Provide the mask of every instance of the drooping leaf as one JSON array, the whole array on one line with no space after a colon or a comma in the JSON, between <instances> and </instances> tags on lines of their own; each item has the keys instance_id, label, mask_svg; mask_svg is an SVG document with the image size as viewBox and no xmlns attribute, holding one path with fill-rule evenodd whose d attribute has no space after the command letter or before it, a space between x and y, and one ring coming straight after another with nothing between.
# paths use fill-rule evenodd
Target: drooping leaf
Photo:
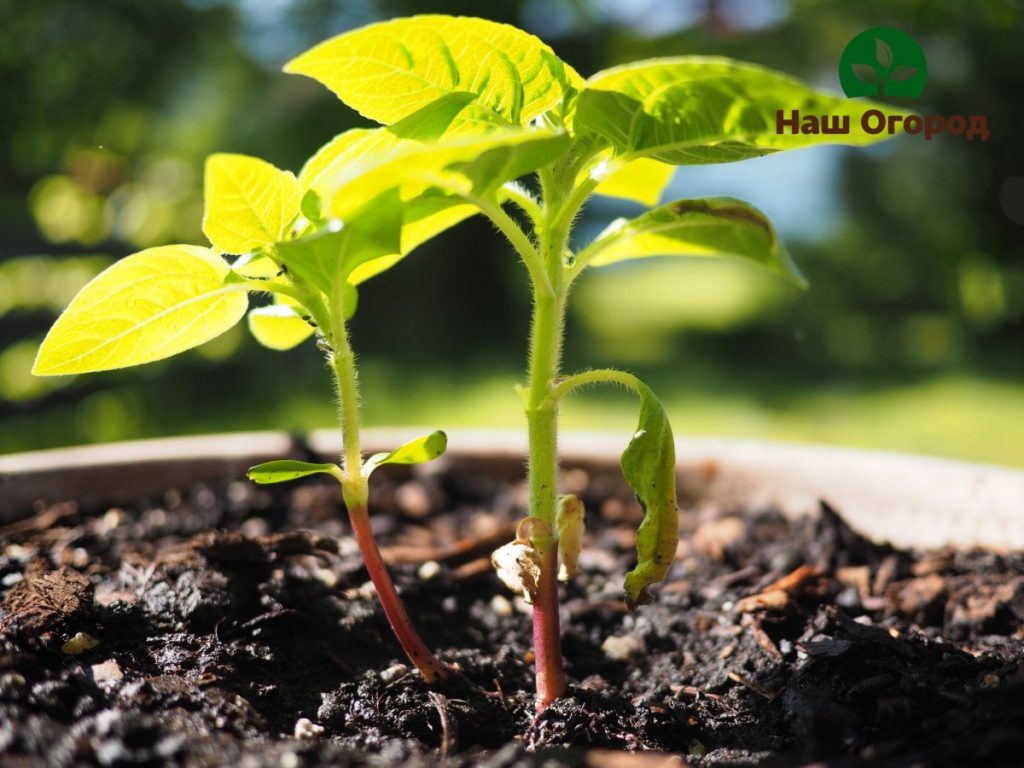
<instances>
[{"instance_id":1,"label":"drooping leaf","mask_svg":"<svg viewBox=\"0 0 1024 768\"><path fill-rule=\"evenodd\" d=\"M893 53L891 48L886 42L879 38L875 38L876 48L876 59L880 66L887 70L891 67L893 59Z\"/></svg>"},{"instance_id":2,"label":"drooping leaf","mask_svg":"<svg viewBox=\"0 0 1024 768\"><path fill-rule=\"evenodd\" d=\"M341 479L341 470L337 465L329 463L312 463L294 460L276 460L256 465L248 470L247 475L250 480L259 484L270 484L286 482L316 474L328 474L339 480Z\"/></svg>"},{"instance_id":3,"label":"drooping leaf","mask_svg":"<svg viewBox=\"0 0 1024 768\"><path fill-rule=\"evenodd\" d=\"M378 453L368 458L364 463L362 473L364 477L368 477L378 467L385 464L416 464L428 462L443 454L447 446L447 435L442 431L438 430L425 436L415 439L388 453Z\"/></svg>"},{"instance_id":4,"label":"drooping leaf","mask_svg":"<svg viewBox=\"0 0 1024 768\"><path fill-rule=\"evenodd\" d=\"M852 63L851 66L855 76L862 82L867 83L875 83L878 79L878 75L876 70L870 65L858 63Z\"/></svg>"},{"instance_id":5,"label":"drooping leaf","mask_svg":"<svg viewBox=\"0 0 1024 768\"><path fill-rule=\"evenodd\" d=\"M236 324L244 315L249 302L245 290L232 282L228 264L208 248L184 245L151 248L122 259L98 275L81 290L51 328L40 348L32 370L35 375L64 375L124 368L169 357L213 339Z\"/></svg>"},{"instance_id":6,"label":"drooping leaf","mask_svg":"<svg viewBox=\"0 0 1024 768\"><path fill-rule=\"evenodd\" d=\"M314 328L298 314L295 308L287 304L278 303L252 309L248 315L248 326L254 338L265 347L280 351L291 349L303 342L313 334Z\"/></svg>"},{"instance_id":7,"label":"drooping leaf","mask_svg":"<svg viewBox=\"0 0 1024 768\"><path fill-rule=\"evenodd\" d=\"M749 260L776 273L801 286L807 283L781 242L767 217L753 206L732 198L705 198L674 201L632 219L621 219L611 223L579 257L595 267L629 259L657 256L696 256L700 257L729 256Z\"/></svg>"},{"instance_id":8,"label":"drooping leaf","mask_svg":"<svg viewBox=\"0 0 1024 768\"><path fill-rule=\"evenodd\" d=\"M511 26L481 19L433 15L422 15L369 25L327 40L291 61L285 67L286 72L306 75L324 84L344 102L368 118L384 124L392 124L444 96L462 91L476 95L480 107L517 124L523 124L559 103L570 88L580 86L582 79L537 38Z\"/></svg>"},{"instance_id":9,"label":"drooping leaf","mask_svg":"<svg viewBox=\"0 0 1024 768\"><path fill-rule=\"evenodd\" d=\"M669 421L661 403L646 385L637 382L637 393L640 399L640 414L637 428L621 459L622 471L644 509L644 517L637 531L636 542L638 557L638 565L625 576L626 603L631 607L651 602L650 585L664 579L674 559L679 537L679 527L676 492L674 439Z\"/></svg>"},{"instance_id":10,"label":"drooping leaf","mask_svg":"<svg viewBox=\"0 0 1024 768\"><path fill-rule=\"evenodd\" d=\"M240 254L269 246L283 238L289 225L300 211L300 194L298 181L292 173L280 170L271 164L257 158L235 154L214 154L207 159L205 170L203 231L215 247L226 253Z\"/></svg>"},{"instance_id":11,"label":"drooping leaf","mask_svg":"<svg viewBox=\"0 0 1024 768\"><path fill-rule=\"evenodd\" d=\"M719 58L681 57L642 61L602 71L590 78L579 96L572 128L582 140L608 143L619 157L648 157L672 164L696 164L735 161L783 150L826 143L862 145L887 138L887 133L869 134L861 126L861 116L873 108L887 115L909 115L906 111L867 101L849 99L811 88L790 77L753 65ZM777 132L776 116L780 109L787 120L794 109L805 116L849 121L849 133L804 133L799 130Z\"/></svg>"},{"instance_id":12,"label":"drooping leaf","mask_svg":"<svg viewBox=\"0 0 1024 768\"><path fill-rule=\"evenodd\" d=\"M659 202L662 192L671 180L676 170L670 165L646 158L641 158L620 164L606 159L602 162L617 165L595 188L594 193L606 196L627 199L649 206L654 206Z\"/></svg>"},{"instance_id":13,"label":"drooping leaf","mask_svg":"<svg viewBox=\"0 0 1024 768\"><path fill-rule=\"evenodd\" d=\"M276 252L290 270L328 296L345 286L351 273L362 264L399 252L403 212L397 190L391 190L368 200L364 205L352 212L345 222L338 221L336 226L305 237L276 244Z\"/></svg>"}]
</instances>

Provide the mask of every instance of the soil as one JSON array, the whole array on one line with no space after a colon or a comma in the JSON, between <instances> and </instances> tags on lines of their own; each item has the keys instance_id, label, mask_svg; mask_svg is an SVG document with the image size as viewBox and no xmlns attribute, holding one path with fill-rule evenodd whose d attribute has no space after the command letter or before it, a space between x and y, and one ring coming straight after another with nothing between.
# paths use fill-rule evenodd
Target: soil
<instances>
[{"instance_id":1,"label":"soil","mask_svg":"<svg viewBox=\"0 0 1024 768\"><path fill-rule=\"evenodd\" d=\"M872 543L848 528L839 512L823 505L820 516L791 521L772 510L731 510L684 502L679 557L655 604L628 613L620 592L640 511L634 501L609 494L610 481L575 470L566 479L588 505L588 535L577 578L563 589L563 631L570 692L538 717L533 711L530 613L499 584L488 565L489 550L510 539L525 500L522 486L452 472L385 479L373 490L374 525L410 612L426 641L463 671L459 679L433 691L406 668L372 593L334 488L313 482L268 490L240 481L175 490L125 509L84 509L72 502L45 508L0 530L0 761L4 766L153 765L317 766L322 765L587 766L896 765L1020 765L1024 748L1024 555L945 551L910 552Z\"/></svg>"}]
</instances>

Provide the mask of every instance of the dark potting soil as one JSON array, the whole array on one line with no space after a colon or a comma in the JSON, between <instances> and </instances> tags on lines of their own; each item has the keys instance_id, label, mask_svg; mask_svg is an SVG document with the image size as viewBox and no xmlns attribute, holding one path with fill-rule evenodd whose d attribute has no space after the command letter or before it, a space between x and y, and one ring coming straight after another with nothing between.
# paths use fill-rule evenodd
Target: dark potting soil
<instances>
[{"instance_id":1,"label":"dark potting soil","mask_svg":"<svg viewBox=\"0 0 1024 768\"><path fill-rule=\"evenodd\" d=\"M451 472L384 481L374 490L375 528L414 621L429 644L462 670L462 677L434 691L408 670L375 600L334 488L314 483L266 491L241 480L178 490L130 508L87 510L67 502L0 529L0 761L4 766L153 765L317 766L322 765L640 766L657 765L1021 765L1024 758L1024 555L950 551L906 552L866 541L825 505L819 517L790 521L770 510L738 512L684 503L679 556L655 603L630 614L622 601L622 577L630 566L639 507L633 501L608 495L609 483L575 470L566 479L587 503L589 531L578 578L564 588L563 632L570 692L539 717L533 715L530 614L498 582L487 564L490 550L509 539L524 502L523 488Z\"/></svg>"}]
</instances>

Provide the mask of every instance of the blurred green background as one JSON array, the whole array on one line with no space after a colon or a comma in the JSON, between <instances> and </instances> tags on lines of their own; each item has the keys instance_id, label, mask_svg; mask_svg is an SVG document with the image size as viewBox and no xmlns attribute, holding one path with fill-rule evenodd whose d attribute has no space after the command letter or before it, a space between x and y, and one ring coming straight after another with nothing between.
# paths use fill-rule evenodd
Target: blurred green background
<instances>
[{"instance_id":1,"label":"blurred green background","mask_svg":"<svg viewBox=\"0 0 1024 768\"><path fill-rule=\"evenodd\" d=\"M0 453L67 444L206 431L281 428L295 431L334 423L329 379L313 344L282 354L259 349L244 326L180 358L122 372L60 379L33 379L28 372L37 344L57 313L83 283L110 261L146 246L201 241L201 161L214 150L252 153L295 171L320 144L361 119L314 82L280 73L282 62L328 36L377 19L426 11L473 14L520 25L541 36L584 75L617 63L659 55L720 54L772 66L838 91L837 59L849 38L870 26L899 26L919 40L929 61L929 83L915 110L988 116L990 141L903 136L867 151L825 146L737 164L680 169L667 195L731 194L750 200L773 218L813 286L804 294L741 264L658 259L587 274L573 297L565 369L615 364L646 377L668 405L678 432L819 442L918 452L1024 466L1024 155L1020 140L1024 107L1024 17L1020 3L1005 0L836 2L797 0L492 0L488 3L373 0L48 0L39 4L0 0L0 402ZM510 251L484 221L469 221L364 288L352 331L360 355L368 425L523 426L514 384L523 374L529 303L524 274ZM630 430L636 405L622 392L589 392L566 405L567 427ZM628 204L600 198L589 207L578 231L583 239L614 217L639 211Z\"/></svg>"}]
</instances>

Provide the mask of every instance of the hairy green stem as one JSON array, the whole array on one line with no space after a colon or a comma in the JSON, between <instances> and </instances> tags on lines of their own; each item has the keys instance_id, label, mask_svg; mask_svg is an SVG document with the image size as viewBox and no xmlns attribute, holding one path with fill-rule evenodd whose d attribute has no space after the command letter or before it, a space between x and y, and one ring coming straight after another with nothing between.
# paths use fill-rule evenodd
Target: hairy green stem
<instances>
[{"instance_id":1,"label":"hairy green stem","mask_svg":"<svg viewBox=\"0 0 1024 768\"><path fill-rule=\"evenodd\" d=\"M548 531L556 530L558 483L557 435L558 403L549 397L560 370L567 292L565 280L565 254L572 217L562 203L565 199L551 174L542 175L542 184L545 194L545 217L540 230L540 255L553 295L540 291L534 281L534 302L530 341L529 374L526 401L529 441L528 475L530 515L546 524ZM533 541L541 556L541 572L533 611L536 669L537 707L540 711L565 692L565 679L560 640L560 624L557 582L558 546L556 537L547 536Z\"/></svg>"},{"instance_id":2,"label":"hairy green stem","mask_svg":"<svg viewBox=\"0 0 1024 768\"><path fill-rule=\"evenodd\" d=\"M344 318L343 291L337 290L331 300L330 327L331 359L338 398L339 418L342 431L344 464L341 485L352 528L369 575L374 586L388 621L407 656L429 684L445 678L450 674L450 669L429 650L416 631L379 552L369 521L368 504L369 489L367 480L362 473L362 456L360 439L359 396L355 359L349 340Z\"/></svg>"},{"instance_id":3,"label":"hairy green stem","mask_svg":"<svg viewBox=\"0 0 1024 768\"><path fill-rule=\"evenodd\" d=\"M549 401L555 405L563 397L579 387L591 384L606 383L613 383L622 385L636 392L640 391L641 381L635 376L627 372L613 369L596 369L582 372L565 378L550 390Z\"/></svg>"},{"instance_id":4,"label":"hairy green stem","mask_svg":"<svg viewBox=\"0 0 1024 768\"><path fill-rule=\"evenodd\" d=\"M538 202L531 193L516 182L508 182L502 186L502 190L507 199L517 205L530 219L535 226L539 224L543 218L543 210Z\"/></svg>"},{"instance_id":5,"label":"hairy green stem","mask_svg":"<svg viewBox=\"0 0 1024 768\"><path fill-rule=\"evenodd\" d=\"M332 351L331 358L338 398L339 421L342 431L345 483L352 486L351 491L357 491L358 480L362 480L362 458L360 438L359 395L355 359L348 337L343 302L344 291L337 289L331 299L331 320L330 339ZM365 504L366 499L353 498L352 503L358 505Z\"/></svg>"},{"instance_id":6,"label":"hairy green stem","mask_svg":"<svg viewBox=\"0 0 1024 768\"><path fill-rule=\"evenodd\" d=\"M543 258L520 227L498 204L472 196L462 196L477 206L505 236L515 249L528 270L536 292L554 296L555 289L550 276L546 271Z\"/></svg>"}]
</instances>

